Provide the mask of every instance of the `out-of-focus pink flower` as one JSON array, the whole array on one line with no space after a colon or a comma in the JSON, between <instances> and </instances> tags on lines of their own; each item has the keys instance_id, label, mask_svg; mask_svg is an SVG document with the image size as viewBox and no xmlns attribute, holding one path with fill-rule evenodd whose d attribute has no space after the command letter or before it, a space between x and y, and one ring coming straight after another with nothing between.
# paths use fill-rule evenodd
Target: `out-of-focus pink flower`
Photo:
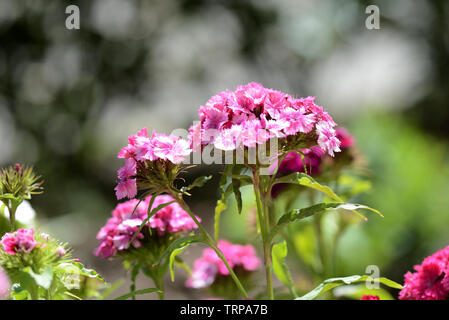
<instances>
[{"instance_id":1,"label":"out-of-focus pink flower","mask_svg":"<svg viewBox=\"0 0 449 320\"><path fill-rule=\"evenodd\" d=\"M229 275L229 271L224 263L217 255L214 250L210 248L206 248L203 252L203 256L194 262L194 269L192 273L192 277L187 280L186 285L187 287L196 288L202 288L208 286L213 283L217 275ZM233 268L239 266L248 271L254 271L261 266L261 262L260 260L256 255L254 247L250 245L241 246L241 245L232 244L224 240L220 240L218 243L218 247L223 253L230 267Z\"/></svg>"},{"instance_id":2,"label":"out-of-focus pink flower","mask_svg":"<svg viewBox=\"0 0 449 320\"><path fill-rule=\"evenodd\" d=\"M342 127L337 127L336 130L336 137L340 140L341 144L340 145L340 149L345 149L353 147L355 145L355 141L354 136L353 136L348 132L346 128Z\"/></svg>"},{"instance_id":3,"label":"out-of-focus pink flower","mask_svg":"<svg viewBox=\"0 0 449 320\"><path fill-rule=\"evenodd\" d=\"M421 265L415 265L414 268L416 272L407 272L404 277L405 281L404 287L399 294L399 299L404 300L444 300L449 298L449 246L424 259Z\"/></svg>"},{"instance_id":4,"label":"out-of-focus pink flower","mask_svg":"<svg viewBox=\"0 0 449 320\"><path fill-rule=\"evenodd\" d=\"M15 232L11 233L7 233L2 237L1 242L5 252L11 255L14 255L18 253L29 253L35 246L39 244L39 243L35 241L34 236L34 232L33 227L29 229L19 229Z\"/></svg>"},{"instance_id":5,"label":"out-of-focus pink flower","mask_svg":"<svg viewBox=\"0 0 449 320\"><path fill-rule=\"evenodd\" d=\"M201 145L213 144L217 148L223 150L232 150L241 146L252 147L265 142L274 137L283 138L290 135L307 134L315 130L318 137L317 143L322 150L333 156L334 152L338 152L340 143L333 129L336 125L328 113L314 103L315 97L301 98L297 99L281 91L264 88L261 84L253 82L246 85L238 86L235 91L228 91L221 92L209 99L204 106L201 106L198 113L201 123L191 128L189 138L198 137L200 132ZM197 147L199 143L191 141L191 145Z\"/></svg>"},{"instance_id":6,"label":"out-of-focus pink flower","mask_svg":"<svg viewBox=\"0 0 449 320\"><path fill-rule=\"evenodd\" d=\"M359 300L380 300L379 296L375 295L362 295L361 299Z\"/></svg>"},{"instance_id":7,"label":"out-of-focus pink flower","mask_svg":"<svg viewBox=\"0 0 449 320\"><path fill-rule=\"evenodd\" d=\"M57 246L56 252L59 257L63 257L66 253L66 249L65 251L64 247L60 246L58 248Z\"/></svg>"},{"instance_id":8,"label":"out-of-focus pink flower","mask_svg":"<svg viewBox=\"0 0 449 320\"><path fill-rule=\"evenodd\" d=\"M10 286L10 282L8 277L2 269L0 267L0 300L5 299L7 296L9 292Z\"/></svg>"},{"instance_id":9,"label":"out-of-focus pink flower","mask_svg":"<svg viewBox=\"0 0 449 320\"><path fill-rule=\"evenodd\" d=\"M112 216L100 230L97 235L97 239L101 240L99 247L95 250L95 254L104 258L114 256L119 252L129 249L129 243L148 214L148 207L152 197L148 196L144 201L140 202L134 199L118 204L112 212ZM161 209L152 216L146 225L156 230L158 235L163 235L167 233L184 232L188 232L197 227L195 223L187 213L175 202ZM175 201L172 197L168 195L158 195L154 201L151 210L163 204ZM137 248L142 247L142 241L145 237L143 233L138 233L131 246ZM195 217L200 221L200 217Z\"/></svg>"}]
</instances>

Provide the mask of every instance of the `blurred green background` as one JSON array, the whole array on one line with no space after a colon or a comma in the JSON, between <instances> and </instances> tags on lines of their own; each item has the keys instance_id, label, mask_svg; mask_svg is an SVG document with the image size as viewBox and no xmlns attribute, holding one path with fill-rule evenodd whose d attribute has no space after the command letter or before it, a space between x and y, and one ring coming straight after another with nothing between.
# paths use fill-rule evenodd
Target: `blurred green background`
<instances>
[{"instance_id":1,"label":"blurred green background","mask_svg":"<svg viewBox=\"0 0 449 320\"><path fill-rule=\"evenodd\" d=\"M356 137L358 147L366 154L374 188L361 201L382 211L386 218L371 217L367 223L353 227L344 235L338 255L337 275L361 274L369 264L380 265L382 275L402 283L403 274L430 253L449 244L449 163L448 159L449 85L449 2L416 0L378 1L334 0L305 1L299 0L228 0L163 0L143 1L99 0L71 1L49 0L0 0L0 166L19 162L33 165L45 179L45 194L32 199L39 227L72 244L76 255L111 281L125 275L119 263L103 261L93 255L96 232L105 222L116 202L113 191L116 172L122 162L115 157L128 136L144 126L167 133L177 128L187 128L195 118L198 107L216 92L252 81L300 96L316 95L319 104L327 108L339 124L346 125ZM218 191L216 179L189 201L206 222L212 217ZM81 15L81 30L67 30L65 8L71 4L79 5ZM371 4L378 5L381 15L381 30L367 30L365 7ZM220 167L200 167L193 170L193 175L220 171ZM168 296L175 298L190 294L182 288L182 283L171 285L181 290Z\"/></svg>"}]
</instances>

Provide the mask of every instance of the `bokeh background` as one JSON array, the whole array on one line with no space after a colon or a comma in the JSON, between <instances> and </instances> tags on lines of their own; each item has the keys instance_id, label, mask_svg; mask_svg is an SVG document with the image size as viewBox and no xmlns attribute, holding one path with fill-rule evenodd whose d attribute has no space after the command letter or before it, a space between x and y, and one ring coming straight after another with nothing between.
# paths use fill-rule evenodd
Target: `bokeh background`
<instances>
[{"instance_id":1,"label":"bokeh background","mask_svg":"<svg viewBox=\"0 0 449 320\"><path fill-rule=\"evenodd\" d=\"M71 244L76 255L111 281L127 277L119 262L103 261L92 254L97 244L95 236L116 204L113 190L116 171L122 163L115 157L129 136L144 126L167 133L177 128L187 128L195 118L198 107L216 92L252 81L300 96L311 95L356 136L358 146L366 155L373 185L372 191L361 200L382 211L386 218L373 217L366 223L353 227L344 235L338 256L337 275L362 274L366 265L375 264L381 268L381 274L402 283L403 274L430 253L449 244L449 162L448 157L449 129L449 1L399 0L394 1L328 0L311 1L295 0L219 0L215 1L197 0L98 0L72 1L50 0L0 0L0 166L18 162L33 165L45 179L45 194L32 200L38 227ZM216 180L189 200L196 212L206 221L212 216L218 190ZM368 30L365 26L365 7L376 4L381 12L381 30ZM65 8L71 4L79 5L81 15L81 30L67 30ZM193 293L183 289L182 282L169 285L168 298L192 297ZM192 174L219 172L219 167L198 167ZM127 292L126 282L117 292ZM187 252L192 260L199 252Z\"/></svg>"}]
</instances>

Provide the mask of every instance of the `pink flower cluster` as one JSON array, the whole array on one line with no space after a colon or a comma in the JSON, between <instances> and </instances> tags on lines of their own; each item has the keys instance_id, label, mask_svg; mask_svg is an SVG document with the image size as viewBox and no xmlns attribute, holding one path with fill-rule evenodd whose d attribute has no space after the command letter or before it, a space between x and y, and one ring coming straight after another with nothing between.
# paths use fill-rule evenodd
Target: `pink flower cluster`
<instances>
[{"instance_id":1,"label":"pink flower cluster","mask_svg":"<svg viewBox=\"0 0 449 320\"><path fill-rule=\"evenodd\" d=\"M154 161L158 160L169 161L175 164L179 164L191 153L190 144L188 141L173 135L168 136L163 134L158 134L154 130L150 138L148 136L147 129L143 128L136 134L128 137L128 145L121 150L118 154L118 158L126 159L125 166L118 170L118 176L119 182L115 189L117 198L120 199L127 197L131 199L135 197L137 193L136 176L139 163L147 161Z\"/></svg>"},{"instance_id":2,"label":"pink flower cluster","mask_svg":"<svg viewBox=\"0 0 449 320\"><path fill-rule=\"evenodd\" d=\"M399 294L399 299L404 300L444 300L449 298L449 246L424 259L421 265L414 265L415 273L407 272L404 277L405 281L404 287Z\"/></svg>"},{"instance_id":3,"label":"pink flower cluster","mask_svg":"<svg viewBox=\"0 0 449 320\"><path fill-rule=\"evenodd\" d=\"M325 110L314 103L315 97L295 98L280 91L264 88L261 84L254 82L237 87L235 91L227 91L219 93L209 99L205 105L200 107L199 112L200 122L189 129L193 148L195 149L200 145L197 141L201 141L201 145L213 144L217 149L226 150L234 150L240 146L253 147L257 144L261 144L274 137L282 138L293 135L302 134L307 134L313 131L318 135L317 143L323 150L333 156L335 152L339 151L340 142L337 137L334 128L336 124Z\"/></svg>"},{"instance_id":4,"label":"pink flower cluster","mask_svg":"<svg viewBox=\"0 0 449 320\"><path fill-rule=\"evenodd\" d=\"M360 300L380 300L379 296L375 295L363 295Z\"/></svg>"},{"instance_id":5,"label":"pink flower cluster","mask_svg":"<svg viewBox=\"0 0 449 320\"><path fill-rule=\"evenodd\" d=\"M118 251L122 251L128 249L128 245L132 238L148 215L148 207L152 196L148 196L145 200L140 203L135 199L122 203L118 204L112 213L112 217L108 220L106 225L101 228L97 235L97 239L101 240L99 247L95 250L95 254L103 258L107 258L116 255ZM156 231L158 235L162 235L166 233L187 232L197 227L195 223L187 213L177 203L173 203L158 211L149 221L146 225L150 227ZM168 195L160 195L156 197L151 209L155 208L162 204L171 202L175 199ZM139 233L131 245L135 248L141 247L144 237L144 233Z\"/></svg>"},{"instance_id":6,"label":"pink flower cluster","mask_svg":"<svg viewBox=\"0 0 449 320\"><path fill-rule=\"evenodd\" d=\"M9 279L3 270L0 267L0 300L6 298L6 295L7 297L9 291L10 285Z\"/></svg>"},{"instance_id":7,"label":"pink flower cluster","mask_svg":"<svg viewBox=\"0 0 449 320\"><path fill-rule=\"evenodd\" d=\"M211 285L214 281L217 275L229 275L229 272L222 260L217 255L214 250L210 248L206 248L203 252L202 257L196 260L194 264L194 269L192 273L192 277L187 280L186 286L192 288L202 288ZM223 240L218 242L218 247L223 253L230 267L233 268L239 266L248 271L254 271L261 265L261 261L255 254L255 248L251 245L245 245L245 246L233 244Z\"/></svg>"},{"instance_id":8,"label":"pink flower cluster","mask_svg":"<svg viewBox=\"0 0 449 320\"><path fill-rule=\"evenodd\" d=\"M14 255L18 253L27 253L33 250L33 248L37 246L40 243L34 240L34 232L33 227L29 229L19 229L15 232L11 233L7 233L2 237L1 241L2 247L3 245L4 250L7 254Z\"/></svg>"}]
</instances>

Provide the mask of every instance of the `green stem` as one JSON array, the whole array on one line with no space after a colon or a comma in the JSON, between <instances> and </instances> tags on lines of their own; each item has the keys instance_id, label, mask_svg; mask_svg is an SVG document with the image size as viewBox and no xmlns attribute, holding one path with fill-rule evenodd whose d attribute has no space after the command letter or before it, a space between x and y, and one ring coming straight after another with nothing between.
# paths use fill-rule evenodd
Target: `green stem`
<instances>
[{"instance_id":1,"label":"green stem","mask_svg":"<svg viewBox=\"0 0 449 320\"><path fill-rule=\"evenodd\" d=\"M183 199L181 195L170 189L170 194L174 197L180 206L186 211L196 224L202 233L206 238L207 243L216 253L218 257L222 260L229 272L237 287L243 295L245 299L249 297L246 291L238 278L231 267L229 265L224 255L218 247L217 244L207 231L204 228L193 213L190 208L187 204Z\"/></svg>"},{"instance_id":2,"label":"green stem","mask_svg":"<svg viewBox=\"0 0 449 320\"><path fill-rule=\"evenodd\" d=\"M10 218L11 232L14 232L15 230L15 216L17 207L15 206L10 206L12 207L8 207L9 215Z\"/></svg>"},{"instance_id":3,"label":"green stem","mask_svg":"<svg viewBox=\"0 0 449 320\"><path fill-rule=\"evenodd\" d=\"M264 202L262 202L261 197L261 191L264 187L259 184L260 178L258 169L253 169L254 192L255 192L257 210L258 218L261 231L262 237L264 256L264 261L266 278L267 288L267 293L268 299L273 300L274 298L274 294L272 280L272 258L271 251L272 249L270 237L270 224L268 212L263 212L266 205L265 199L267 195L266 194L264 198Z\"/></svg>"},{"instance_id":4,"label":"green stem","mask_svg":"<svg viewBox=\"0 0 449 320\"><path fill-rule=\"evenodd\" d=\"M165 298L165 294L163 280L158 274L154 281L156 286L161 292L158 292L159 301L160 300L164 300Z\"/></svg>"}]
</instances>

